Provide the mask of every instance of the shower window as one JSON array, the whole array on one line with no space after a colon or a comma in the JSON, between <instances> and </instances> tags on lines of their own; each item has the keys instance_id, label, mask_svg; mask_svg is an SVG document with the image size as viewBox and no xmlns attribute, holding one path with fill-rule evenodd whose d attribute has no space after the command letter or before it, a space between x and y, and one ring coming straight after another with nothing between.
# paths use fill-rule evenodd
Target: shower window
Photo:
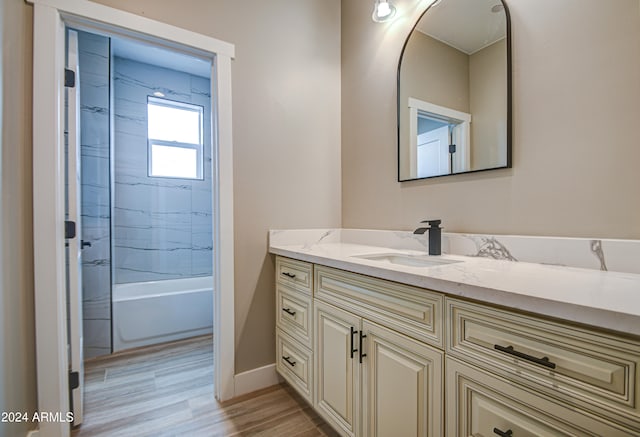
<instances>
[{"instance_id":1,"label":"shower window","mask_svg":"<svg viewBox=\"0 0 640 437\"><path fill-rule=\"evenodd\" d=\"M148 175L152 177L161 177L191 179L203 179L203 107L196 105L149 96L147 101L148 123Z\"/></svg>"}]
</instances>

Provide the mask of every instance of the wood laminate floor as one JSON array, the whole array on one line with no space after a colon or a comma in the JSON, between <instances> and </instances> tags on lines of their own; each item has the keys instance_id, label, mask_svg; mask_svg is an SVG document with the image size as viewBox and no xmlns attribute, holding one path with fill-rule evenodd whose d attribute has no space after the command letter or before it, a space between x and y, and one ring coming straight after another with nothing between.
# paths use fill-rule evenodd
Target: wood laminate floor
<instances>
[{"instance_id":1,"label":"wood laminate floor","mask_svg":"<svg viewBox=\"0 0 640 437\"><path fill-rule=\"evenodd\" d=\"M89 436L130 437L157 436L296 436L303 437L337 435L311 408L308 404L286 385L279 385L221 404L216 401L213 395L213 343L211 335L158 346L154 346L92 360L85 363L85 398L84 423L72 432L73 437Z\"/></svg>"}]
</instances>

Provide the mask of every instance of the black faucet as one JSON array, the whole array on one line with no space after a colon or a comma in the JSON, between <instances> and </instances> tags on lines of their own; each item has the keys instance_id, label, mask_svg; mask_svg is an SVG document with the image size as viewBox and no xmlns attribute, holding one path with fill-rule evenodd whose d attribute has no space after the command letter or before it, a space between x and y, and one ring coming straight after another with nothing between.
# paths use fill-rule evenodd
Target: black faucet
<instances>
[{"instance_id":1,"label":"black faucet","mask_svg":"<svg viewBox=\"0 0 640 437\"><path fill-rule=\"evenodd\" d=\"M420 223L428 223L430 227L419 227L412 233L417 234L423 234L427 231L429 231L429 243L428 245L429 255L441 255L441 232L442 228L440 228L441 220L425 220Z\"/></svg>"}]
</instances>

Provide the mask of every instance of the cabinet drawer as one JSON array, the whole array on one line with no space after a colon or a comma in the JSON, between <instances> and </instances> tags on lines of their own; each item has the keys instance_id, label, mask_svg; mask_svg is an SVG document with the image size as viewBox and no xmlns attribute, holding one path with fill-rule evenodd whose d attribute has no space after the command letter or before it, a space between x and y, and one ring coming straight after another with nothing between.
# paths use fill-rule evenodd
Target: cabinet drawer
<instances>
[{"instance_id":1,"label":"cabinet drawer","mask_svg":"<svg viewBox=\"0 0 640 437\"><path fill-rule=\"evenodd\" d=\"M637 435L632 431L596 418L583 411L563 405L507 380L469 366L451 358L446 359L446 382L448 389L446 405L447 411L447 428L449 436L494 437L498 435L511 435L520 437L549 436L605 436L609 437Z\"/></svg>"},{"instance_id":2,"label":"cabinet drawer","mask_svg":"<svg viewBox=\"0 0 640 437\"><path fill-rule=\"evenodd\" d=\"M453 299L446 299L448 319L447 353L462 358L537 390L599 414L605 414L636 428L640 431L640 383L640 342L583 328L576 327Z\"/></svg>"},{"instance_id":3,"label":"cabinet drawer","mask_svg":"<svg viewBox=\"0 0 640 437\"><path fill-rule=\"evenodd\" d=\"M281 284L276 284L276 323L283 331L302 343L306 347L311 348L311 341L312 337L311 332L312 321L311 296L300 292L285 285Z\"/></svg>"},{"instance_id":4,"label":"cabinet drawer","mask_svg":"<svg viewBox=\"0 0 640 437\"><path fill-rule=\"evenodd\" d=\"M276 342L276 367L281 376L286 380L310 403L312 403L312 394L311 390L312 384L312 354L311 350L303 346L285 333L281 329L277 329Z\"/></svg>"},{"instance_id":5,"label":"cabinet drawer","mask_svg":"<svg viewBox=\"0 0 640 437\"><path fill-rule=\"evenodd\" d=\"M311 292L312 270L313 272L312 264L300 261L279 257L276 258L276 281L279 283L286 284L294 287L299 290L310 294Z\"/></svg>"},{"instance_id":6,"label":"cabinet drawer","mask_svg":"<svg viewBox=\"0 0 640 437\"><path fill-rule=\"evenodd\" d=\"M315 266L315 287L314 296L375 322L391 327L411 337L442 348L443 344L443 319L442 315L443 299L441 294L422 289L322 266Z\"/></svg>"}]
</instances>

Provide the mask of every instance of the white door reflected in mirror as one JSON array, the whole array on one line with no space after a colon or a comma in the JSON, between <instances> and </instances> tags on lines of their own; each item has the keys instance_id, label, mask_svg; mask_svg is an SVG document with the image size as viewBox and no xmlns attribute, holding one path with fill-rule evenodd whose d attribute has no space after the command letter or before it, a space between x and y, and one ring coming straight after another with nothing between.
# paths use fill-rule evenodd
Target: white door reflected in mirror
<instances>
[{"instance_id":1,"label":"white door reflected in mirror","mask_svg":"<svg viewBox=\"0 0 640 437\"><path fill-rule=\"evenodd\" d=\"M409 97L408 105L410 114L408 162L411 179L430 177L469 171L470 137L471 114L436 105Z\"/></svg>"},{"instance_id":2,"label":"white door reflected in mirror","mask_svg":"<svg viewBox=\"0 0 640 437\"><path fill-rule=\"evenodd\" d=\"M499 168L511 168L510 61L510 27L508 11L502 0L442 0L429 6L418 21L406 41L400 59L398 74L398 180L403 181ZM448 140L440 133L424 136L423 134L439 129L448 125ZM424 125L431 125L427 131Z\"/></svg>"}]
</instances>

